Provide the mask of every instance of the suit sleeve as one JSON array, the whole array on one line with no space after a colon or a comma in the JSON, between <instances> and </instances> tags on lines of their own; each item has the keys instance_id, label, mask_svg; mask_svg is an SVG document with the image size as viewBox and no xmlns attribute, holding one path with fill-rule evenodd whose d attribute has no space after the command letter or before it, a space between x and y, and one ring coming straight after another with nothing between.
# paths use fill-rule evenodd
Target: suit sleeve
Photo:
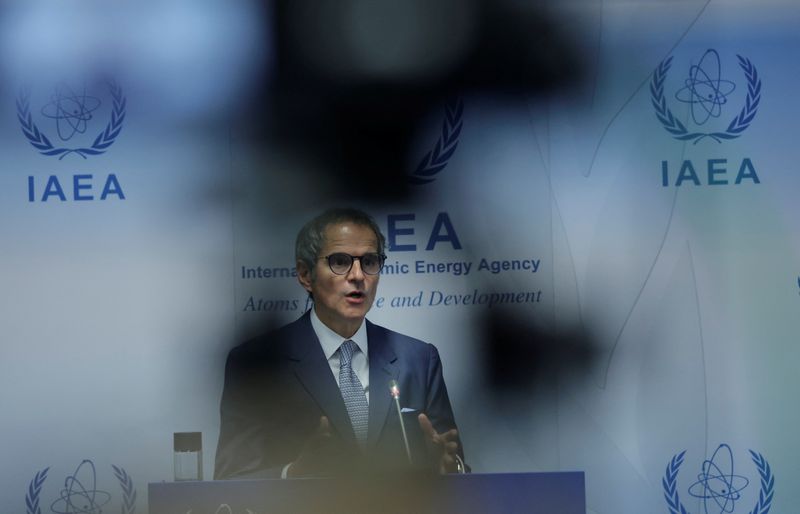
<instances>
[{"instance_id":1,"label":"suit sleeve","mask_svg":"<svg viewBox=\"0 0 800 514\"><path fill-rule=\"evenodd\" d=\"M457 428L447 390L444 380L441 360L437 349L432 345L428 344L428 360L426 406L425 412L437 432L441 433ZM459 437L459 454L464 460L463 447Z\"/></svg>"}]
</instances>

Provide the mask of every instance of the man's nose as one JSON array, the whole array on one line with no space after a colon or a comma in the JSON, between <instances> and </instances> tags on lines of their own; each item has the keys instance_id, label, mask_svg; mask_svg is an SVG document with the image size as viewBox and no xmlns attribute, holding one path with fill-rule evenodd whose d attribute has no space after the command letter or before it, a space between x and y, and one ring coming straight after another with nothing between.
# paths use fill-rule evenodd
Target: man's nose
<instances>
[{"instance_id":1,"label":"man's nose","mask_svg":"<svg viewBox=\"0 0 800 514\"><path fill-rule=\"evenodd\" d=\"M362 268L360 259L354 259L353 263L350 270L348 274L348 279L355 280L363 280L365 275Z\"/></svg>"}]
</instances>

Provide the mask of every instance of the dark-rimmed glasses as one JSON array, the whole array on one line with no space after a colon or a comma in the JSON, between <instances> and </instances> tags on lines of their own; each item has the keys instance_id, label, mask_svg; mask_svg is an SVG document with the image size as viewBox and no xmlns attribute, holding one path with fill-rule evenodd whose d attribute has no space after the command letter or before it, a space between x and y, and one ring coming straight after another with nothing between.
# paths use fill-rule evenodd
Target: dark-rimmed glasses
<instances>
[{"instance_id":1,"label":"dark-rimmed glasses","mask_svg":"<svg viewBox=\"0 0 800 514\"><path fill-rule=\"evenodd\" d=\"M320 258L327 260L329 267L334 274L343 275L349 273L355 260L359 261L361 269L366 275L375 275L379 274L384 264L386 258L385 254L374 253L366 253L360 256L355 256L344 253L335 253Z\"/></svg>"}]
</instances>

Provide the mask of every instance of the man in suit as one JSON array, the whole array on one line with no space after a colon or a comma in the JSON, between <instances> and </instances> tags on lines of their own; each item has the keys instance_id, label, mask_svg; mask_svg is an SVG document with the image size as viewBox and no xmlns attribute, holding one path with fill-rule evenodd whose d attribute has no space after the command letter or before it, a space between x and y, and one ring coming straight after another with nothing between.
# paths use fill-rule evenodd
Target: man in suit
<instances>
[{"instance_id":1,"label":"man in suit","mask_svg":"<svg viewBox=\"0 0 800 514\"><path fill-rule=\"evenodd\" d=\"M291 324L234 348L228 356L221 407L221 427L215 466L215 478L297 477L335 474L359 466L391 468L408 463L409 455L415 465L428 461L440 472L464 471L462 451L436 347L373 324L364 318L374 301L384 259L385 239L372 217L355 209L333 209L318 216L302 227L295 244L298 280L314 301L313 308ZM390 393L390 384L398 386L405 425L412 437L408 448L404 442L400 418Z\"/></svg>"}]
</instances>

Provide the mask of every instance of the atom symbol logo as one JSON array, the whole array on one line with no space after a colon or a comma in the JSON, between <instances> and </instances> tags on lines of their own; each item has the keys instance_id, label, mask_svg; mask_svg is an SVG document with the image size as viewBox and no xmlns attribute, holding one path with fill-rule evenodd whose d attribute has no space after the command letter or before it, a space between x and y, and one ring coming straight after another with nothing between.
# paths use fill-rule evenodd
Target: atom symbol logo
<instances>
[{"instance_id":1,"label":"atom symbol logo","mask_svg":"<svg viewBox=\"0 0 800 514\"><path fill-rule=\"evenodd\" d=\"M94 514L102 513L102 506L109 502L111 498L109 493L96 489L96 472L94 464L89 460L83 460L72 475L65 478L64 487L60 492L60 496L51 506L51 511L56 514L73 514L77 513Z\"/></svg>"},{"instance_id":2,"label":"atom symbol logo","mask_svg":"<svg viewBox=\"0 0 800 514\"><path fill-rule=\"evenodd\" d=\"M101 104L100 99L88 95L84 85L82 94L76 94L65 82L56 86L55 91L51 98L51 102L45 105L41 110L41 114L46 117L55 120L58 135L62 141L69 141L76 134L84 134L88 128L88 123L92 118L92 114Z\"/></svg>"},{"instance_id":3,"label":"atom symbol logo","mask_svg":"<svg viewBox=\"0 0 800 514\"><path fill-rule=\"evenodd\" d=\"M97 477L95 465L91 460L83 459L73 474L67 476L64 481L58 497L50 506L50 511L55 514L103 514L103 509L112 499L109 493L97 488ZM43 490L50 468L48 467L38 472L30 482L25 496L26 514L42 514L41 499ZM111 465L122 492L121 514L134 514L136 507L136 499L137 493L132 479L123 468Z\"/></svg>"},{"instance_id":4,"label":"atom symbol logo","mask_svg":"<svg viewBox=\"0 0 800 514\"><path fill-rule=\"evenodd\" d=\"M746 80L746 94L743 105L738 114L730 122L725 129L710 132L692 131L670 110L664 90L666 78L673 60L671 56L664 59L655 70L650 85L651 102L655 110L656 116L666 131L676 139L682 141L691 141L696 144L706 138L710 138L718 143L738 138L748 128L755 118L761 98L762 81L754 64L747 58L737 54L738 64ZM712 118L719 118L730 94L736 89L735 83L721 78L721 67L719 55L715 50L709 49L703 55L698 64L690 67L689 78L684 81L684 87L676 92L675 97L678 101L689 104L693 121L698 126L705 124Z\"/></svg>"},{"instance_id":5,"label":"atom symbol logo","mask_svg":"<svg viewBox=\"0 0 800 514\"><path fill-rule=\"evenodd\" d=\"M704 510L708 514L709 510L709 500L713 500L719 508L718 514L734 512L735 502L741 498L740 492L749 484L748 478L734 474L734 466L733 455L730 447L724 443L719 445L710 459L703 462L702 471L698 476L698 480L689 487L689 495L703 500Z\"/></svg>"},{"instance_id":6,"label":"atom symbol logo","mask_svg":"<svg viewBox=\"0 0 800 514\"><path fill-rule=\"evenodd\" d=\"M747 487L750 481L745 477L735 474L733 456L730 446L724 443L719 445L710 459L702 461L701 473L697 475L697 481L690 486L688 491L691 496L703 500L703 507L706 514L710 512L717 514L730 514L734 512L736 502L741 499L741 491ZM775 479L770 466L766 459L760 454L750 449L749 453L753 463L756 467L760 480L760 488L755 505L749 514L769 514L774 497L775 487ZM663 493L671 514L691 514L682 503L679 495L677 483L678 474L686 453L685 450L675 455L668 463L662 482ZM718 508L717 512L713 510L714 503Z\"/></svg>"},{"instance_id":7,"label":"atom symbol logo","mask_svg":"<svg viewBox=\"0 0 800 514\"><path fill-rule=\"evenodd\" d=\"M111 98L111 108L110 119L89 146L61 147L54 145L43 131L39 129L32 115L31 102L31 92L29 88L23 88L18 95L16 103L17 115L23 134L30 144L41 154L47 156L57 156L59 160L71 154L76 154L84 158L105 153L116 140L122 130L126 114L127 102L120 86L115 81L106 81ZM39 111L44 118L55 120L58 135L65 143L75 136L86 133L94 112L101 106L100 99L87 94L85 86L79 95L63 82L56 87L48 103Z\"/></svg>"},{"instance_id":8,"label":"atom symbol logo","mask_svg":"<svg viewBox=\"0 0 800 514\"><path fill-rule=\"evenodd\" d=\"M717 118L721 115L722 107L727 101L727 97L735 90L736 86L732 81L721 79L721 65L718 51L709 48L703 55L698 64L690 67L689 77L685 81L685 86L675 94L675 98L680 101L691 105L692 120L698 125L703 125L711 118Z\"/></svg>"}]
</instances>

